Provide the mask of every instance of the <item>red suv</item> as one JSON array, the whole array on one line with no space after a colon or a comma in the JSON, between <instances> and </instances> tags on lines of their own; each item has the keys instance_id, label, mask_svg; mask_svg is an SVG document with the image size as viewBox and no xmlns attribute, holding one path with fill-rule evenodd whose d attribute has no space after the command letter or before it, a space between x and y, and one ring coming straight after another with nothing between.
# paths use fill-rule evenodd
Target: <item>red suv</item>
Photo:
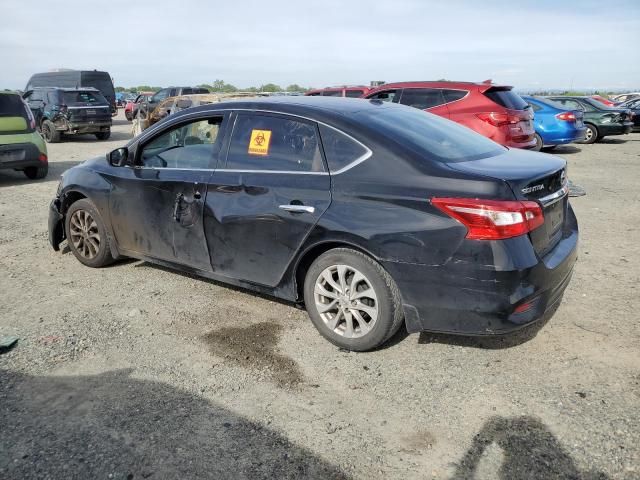
<instances>
[{"instance_id":1,"label":"red suv","mask_svg":"<svg viewBox=\"0 0 640 480\"><path fill-rule=\"evenodd\" d=\"M371 89L365 86L344 86L340 87L328 87L323 89L319 89L311 90L305 93L306 96L326 96L345 97L358 98L363 96L367 94Z\"/></svg>"},{"instance_id":2,"label":"red suv","mask_svg":"<svg viewBox=\"0 0 640 480\"><path fill-rule=\"evenodd\" d=\"M446 118L461 124L505 146L520 148L530 148L536 145L532 108L508 86L500 86L489 83L451 82L427 82L406 82L385 84L368 92L363 98L394 102L415 107Z\"/></svg>"}]
</instances>

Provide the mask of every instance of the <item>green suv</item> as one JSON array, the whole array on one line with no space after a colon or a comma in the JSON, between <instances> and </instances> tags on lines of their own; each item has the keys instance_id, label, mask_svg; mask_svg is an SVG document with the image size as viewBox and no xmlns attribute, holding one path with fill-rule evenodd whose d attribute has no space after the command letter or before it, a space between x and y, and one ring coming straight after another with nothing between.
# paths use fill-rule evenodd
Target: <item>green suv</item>
<instances>
[{"instance_id":1,"label":"green suv","mask_svg":"<svg viewBox=\"0 0 640 480\"><path fill-rule=\"evenodd\" d=\"M48 170L48 162L46 146L44 140L36 130L35 120L30 110L19 94L12 92L0 91L0 169L11 169L22 171L29 179L40 179L46 177Z\"/></svg>"}]
</instances>

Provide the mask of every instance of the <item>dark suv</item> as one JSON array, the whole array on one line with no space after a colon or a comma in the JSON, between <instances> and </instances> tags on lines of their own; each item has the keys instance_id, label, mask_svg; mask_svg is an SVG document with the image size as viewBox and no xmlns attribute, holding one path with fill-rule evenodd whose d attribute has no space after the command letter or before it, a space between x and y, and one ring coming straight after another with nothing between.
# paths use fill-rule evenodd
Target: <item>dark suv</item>
<instances>
[{"instance_id":1,"label":"dark suv","mask_svg":"<svg viewBox=\"0 0 640 480\"><path fill-rule=\"evenodd\" d=\"M92 133L100 140L109 139L112 122L110 104L102 94L96 88L79 88L38 87L24 93L23 97L33 113L37 126L48 143L55 143L60 141L63 135Z\"/></svg>"}]
</instances>

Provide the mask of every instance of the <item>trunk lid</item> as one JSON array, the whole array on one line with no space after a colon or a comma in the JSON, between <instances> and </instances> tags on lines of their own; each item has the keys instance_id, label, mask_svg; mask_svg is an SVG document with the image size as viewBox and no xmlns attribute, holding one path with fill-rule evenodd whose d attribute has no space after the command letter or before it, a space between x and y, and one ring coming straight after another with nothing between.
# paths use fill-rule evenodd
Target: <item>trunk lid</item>
<instances>
[{"instance_id":1,"label":"trunk lid","mask_svg":"<svg viewBox=\"0 0 640 480\"><path fill-rule=\"evenodd\" d=\"M568 191L566 175L566 163L563 159L550 155L518 149L512 149L500 155L466 162L448 163L449 168L467 173L480 175L501 180L507 183L513 192L516 199L536 201L542 206L545 223L528 234L538 255L543 256L551 250L562 237L563 228L567 217L568 199Z\"/></svg>"}]
</instances>

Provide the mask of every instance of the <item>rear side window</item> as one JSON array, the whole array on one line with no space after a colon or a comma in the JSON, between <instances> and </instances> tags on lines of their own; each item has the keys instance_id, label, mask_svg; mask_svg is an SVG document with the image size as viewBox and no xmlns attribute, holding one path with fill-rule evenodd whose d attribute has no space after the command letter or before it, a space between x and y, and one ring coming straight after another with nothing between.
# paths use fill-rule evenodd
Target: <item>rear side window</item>
<instances>
[{"instance_id":1,"label":"rear side window","mask_svg":"<svg viewBox=\"0 0 640 480\"><path fill-rule=\"evenodd\" d=\"M445 100L447 103L459 100L465 97L468 93L468 91L464 90L454 90L446 89L448 90L443 90L443 93Z\"/></svg>"},{"instance_id":2,"label":"rear side window","mask_svg":"<svg viewBox=\"0 0 640 480\"><path fill-rule=\"evenodd\" d=\"M351 98L357 98L363 95L364 91L362 90L346 90L345 92L345 96Z\"/></svg>"},{"instance_id":3,"label":"rear side window","mask_svg":"<svg viewBox=\"0 0 640 480\"><path fill-rule=\"evenodd\" d=\"M340 132L324 125L320 125L319 128L323 146L330 172L334 174L351 164L363 158L369 154L369 150L355 140Z\"/></svg>"},{"instance_id":4,"label":"rear side window","mask_svg":"<svg viewBox=\"0 0 640 480\"><path fill-rule=\"evenodd\" d=\"M499 105L509 109L518 110L524 110L528 105L522 98L510 89L491 88L484 92L484 95Z\"/></svg>"},{"instance_id":5,"label":"rear side window","mask_svg":"<svg viewBox=\"0 0 640 480\"><path fill-rule=\"evenodd\" d=\"M326 96L341 97L342 95L342 90L328 90L322 92L322 96Z\"/></svg>"},{"instance_id":6,"label":"rear side window","mask_svg":"<svg viewBox=\"0 0 640 480\"><path fill-rule=\"evenodd\" d=\"M256 114L239 114L236 120L232 135L226 166L227 169L271 171L302 172L325 172L324 164L320 150L320 144L315 123L284 117Z\"/></svg>"},{"instance_id":7,"label":"rear side window","mask_svg":"<svg viewBox=\"0 0 640 480\"><path fill-rule=\"evenodd\" d=\"M399 96L398 91L394 90L384 90L366 98L370 99L374 99L383 101L394 102L398 101L397 97Z\"/></svg>"},{"instance_id":8,"label":"rear side window","mask_svg":"<svg viewBox=\"0 0 640 480\"><path fill-rule=\"evenodd\" d=\"M445 103L441 90L437 89L408 88L403 90L400 103L406 105L423 110L435 107Z\"/></svg>"}]
</instances>

